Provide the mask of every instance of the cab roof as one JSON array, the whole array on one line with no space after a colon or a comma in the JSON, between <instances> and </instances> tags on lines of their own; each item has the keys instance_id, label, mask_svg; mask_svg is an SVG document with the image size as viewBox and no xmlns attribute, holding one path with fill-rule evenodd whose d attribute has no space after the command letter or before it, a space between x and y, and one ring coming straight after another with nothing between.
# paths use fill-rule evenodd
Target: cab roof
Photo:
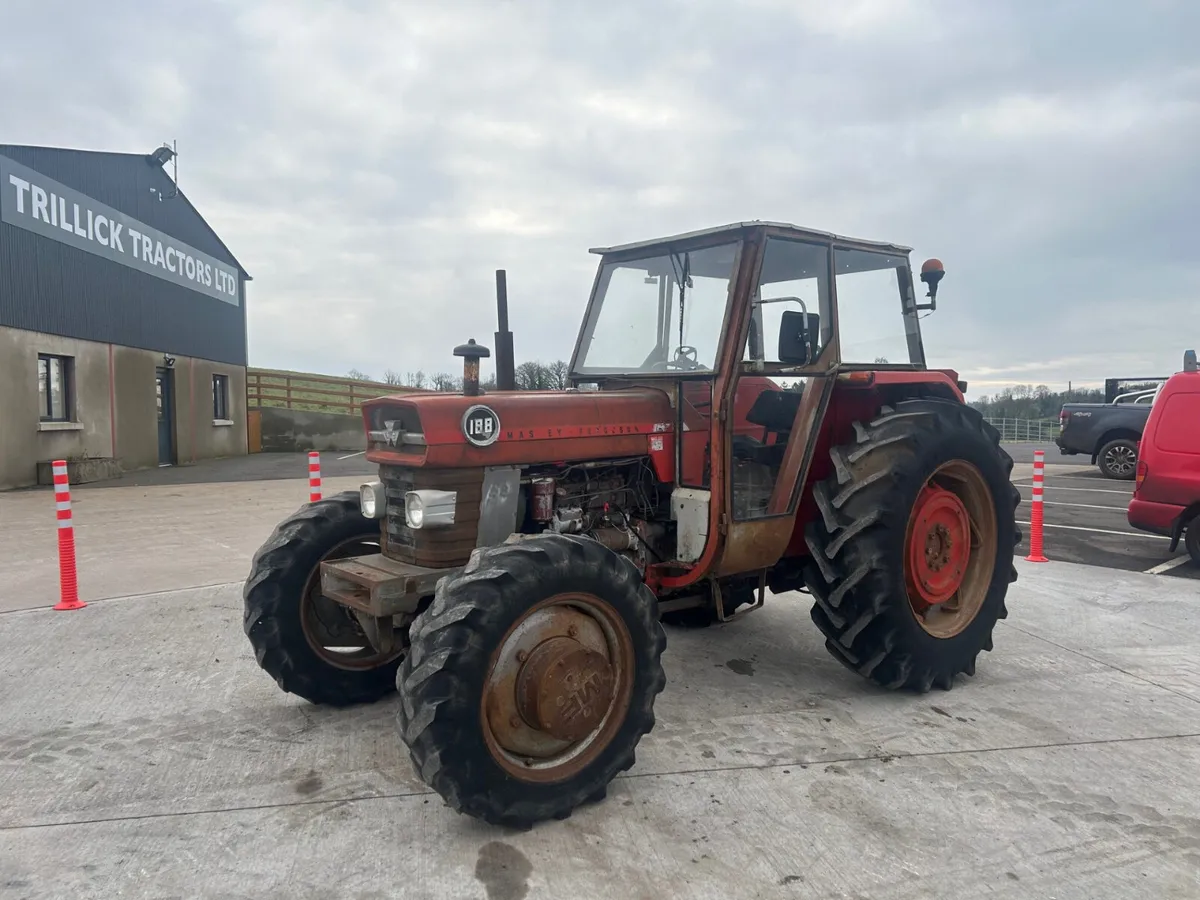
<instances>
[{"instance_id":1,"label":"cab roof","mask_svg":"<svg viewBox=\"0 0 1200 900\"><path fill-rule=\"evenodd\" d=\"M828 242L842 242L875 248L883 251L904 254L911 252L912 248L892 243L863 240L785 223L755 220L727 224L685 233L636 242L606 247L591 248L589 252L596 254L611 254L676 244L716 235L727 235L732 238L741 239L749 232L758 229L768 230L775 235Z\"/></svg>"}]
</instances>

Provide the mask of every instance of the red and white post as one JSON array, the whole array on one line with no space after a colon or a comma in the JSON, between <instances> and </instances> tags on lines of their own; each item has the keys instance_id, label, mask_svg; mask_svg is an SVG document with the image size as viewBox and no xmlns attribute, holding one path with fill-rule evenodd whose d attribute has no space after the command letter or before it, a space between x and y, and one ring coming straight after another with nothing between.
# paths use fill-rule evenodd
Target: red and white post
<instances>
[{"instance_id":1,"label":"red and white post","mask_svg":"<svg viewBox=\"0 0 1200 900\"><path fill-rule=\"evenodd\" d=\"M1030 554L1024 559L1029 562L1042 563L1050 561L1044 556L1043 545L1043 526L1044 522L1043 499L1044 475L1044 450L1034 450L1034 457L1031 496L1030 539Z\"/></svg>"},{"instance_id":2,"label":"red and white post","mask_svg":"<svg viewBox=\"0 0 1200 900\"><path fill-rule=\"evenodd\" d=\"M83 608L87 605L79 599L77 581L76 557L67 467L66 460L57 460L52 463L53 482L55 493L58 540L60 586L60 602L53 607L56 610L71 610Z\"/></svg>"},{"instance_id":3,"label":"red and white post","mask_svg":"<svg viewBox=\"0 0 1200 900\"><path fill-rule=\"evenodd\" d=\"M309 482L310 494L310 502L316 502L322 499L320 464L319 452L315 451L310 451L308 455Z\"/></svg>"}]
</instances>

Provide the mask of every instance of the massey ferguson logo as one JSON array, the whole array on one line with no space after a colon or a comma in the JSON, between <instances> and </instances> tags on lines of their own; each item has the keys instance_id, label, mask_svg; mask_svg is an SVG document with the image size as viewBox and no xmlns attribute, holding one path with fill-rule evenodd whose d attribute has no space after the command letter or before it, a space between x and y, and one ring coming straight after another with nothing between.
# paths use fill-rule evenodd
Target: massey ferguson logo
<instances>
[{"instance_id":1,"label":"massey ferguson logo","mask_svg":"<svg viewBox=\"0 0 1200 900\"><path fill-rule=\"evenodd\" d=\"M374 430L370 432L369 437L371 441L378 443L384 443L390 447L396 447L402 434L402 430L398 428L396 421L385 421L383 430Z\"/></svg>"}]
</instances>

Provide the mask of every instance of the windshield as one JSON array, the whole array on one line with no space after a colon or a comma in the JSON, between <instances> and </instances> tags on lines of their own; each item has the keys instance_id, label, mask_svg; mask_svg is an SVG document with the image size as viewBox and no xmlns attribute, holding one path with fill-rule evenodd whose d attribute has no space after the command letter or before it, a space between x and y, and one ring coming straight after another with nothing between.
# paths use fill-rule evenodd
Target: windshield
<instances>
[{"instance_id":1,"label":"windshield","mask_svg":"<svg viewBox=\"0 0 1200 900\"><path fill-rule=\"evenodd\" d=\"M603 264L594 301L583 331L576 368L579 374L659 373L688 371L711 372L715 366L731 281L738 257L739 241L706 248L663 253L638 259Z\"/></svg>"},{"instance_id":2,"label":"windshield","mask_svg":"<svg viewBox=\"0 0 1200 900\"><path fill-rule=\"evenodd\" d=\"M854 364L919 363L924 361L913 357L911 337L917 339L918 327L915 311L906 312L907 258L859 250L835 249L834 254L841 362Z\"/></svg>"}]
</instances>

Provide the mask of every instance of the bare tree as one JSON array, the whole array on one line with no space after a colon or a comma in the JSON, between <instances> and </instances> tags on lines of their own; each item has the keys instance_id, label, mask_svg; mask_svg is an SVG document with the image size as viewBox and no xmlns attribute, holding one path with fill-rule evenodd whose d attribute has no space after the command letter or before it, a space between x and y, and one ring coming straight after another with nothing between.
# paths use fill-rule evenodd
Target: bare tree
<instances>
[{"instance_id":1,"label":"bare tree","mask_svg":"<svg viewBox=\"0 0 1200 900\"><path fill-rule=\"evenodd\" d=\"M369 375L353 367L348 373L348 377L355 380L368 381L372 380Z\"/></svg>"},{"instance_id":2,"label":"bare tree","mask_svg":"<svg viewBox=\"0 0 1200 900\"><path fill-rule=\"evenodd\" d=\"M550 375L545 366L535 361L526 361L517 366L514 373L516 386L519 390L543 390L550 389Z\"/></svg>"},{"instance_id":3,"label":"bare tree","mask_svg":"<svg viewBox=\"0 0 1200 900\"><path fill-rule=\"evenodd\" d=\"M462 385L461 378L452 375L448 373L441 372L430 375L430 386L433 390L441 392L456 392L462 389Z\"/></svg>"},{"instance_id":4,"label":"bare tree","mask_svg":"<svg viewBox=\"0 0 1200 900\"><path fill-rule=\"evenodd\" d=\"M569 385L568 375L569 373L569 364L561 359L553 362L546 367L551 387L556 390L565 390Z\"/></svg>"},{"instance_id":5,"label":"bare tree","mask_svg":"<svg viewBox=\"0 0 1200 900\"><path fill-rule=\"evenodd\" d=\"M409 372L404 376L403 383L407 386L422 389L426 387L426 378L425 373L420 369L415 372Z\"/></svg>"},{"instance_id":6,"label":"bare tree","mask_svg":"<svg viewBox=\"0 0 1200 900\"><path fill-rule=\"evenodd\" d=\"M389 385L403 385L404 383L402 376L393 370L389 369L385 371L383 376L384 382Z\"/></svg>"}]
</instances>

